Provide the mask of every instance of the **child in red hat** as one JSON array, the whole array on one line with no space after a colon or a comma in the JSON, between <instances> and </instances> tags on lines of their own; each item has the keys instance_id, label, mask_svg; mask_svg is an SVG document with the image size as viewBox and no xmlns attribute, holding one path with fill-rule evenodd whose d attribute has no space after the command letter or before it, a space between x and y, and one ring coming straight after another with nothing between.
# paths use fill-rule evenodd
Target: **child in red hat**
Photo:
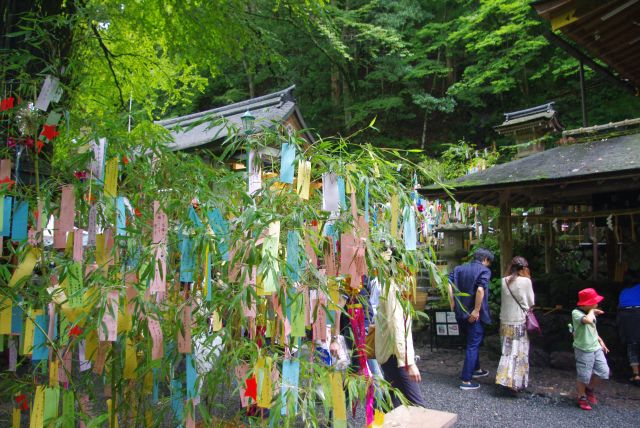
<instances>
[{"instance_id":1,"label":"child in red hat","mask_svg":"<svg viewBox=\"0 0 640 428\"><path fill-rule=\"evenodd\" d=\"M609 368L604 354L610 352L598 334L596 327L596 316L605 313L597 307L603 299L592 287L579 291L578 296L577 308L572 313L572 322L574 339L573 344L576 361L578 401L579 407L584 410L592 410L592 405L597 404L597 399L594 393L594 389L600 379L609 379Z\"/></svg>"}]
</instances>

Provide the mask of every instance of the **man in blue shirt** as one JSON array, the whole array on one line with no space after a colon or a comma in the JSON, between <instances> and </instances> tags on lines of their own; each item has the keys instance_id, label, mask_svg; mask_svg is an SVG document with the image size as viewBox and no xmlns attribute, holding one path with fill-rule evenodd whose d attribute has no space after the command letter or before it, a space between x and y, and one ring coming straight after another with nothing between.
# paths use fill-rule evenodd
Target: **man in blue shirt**
<instances>
[{"instance_id":1,"label":"man in blue shirt","mask_svg":"<svg viewBox=\"0 0 640 428\"><path fill-rule=\"evenodd\" d=\"M457 320L461 334L466 335L466 352L464 364L462 369L460 389L465 390L477 389L481 386L472 379L489 375L488 371L480 369L479 348L484 336L484 325L491 323L488 301L489 285L491 274L489 267L494 258L493 252L480 247L474 254L474 260L469 263L456 267L449 275L449 297L451 310L455 310Z\"/></svg>"}]
</instances>

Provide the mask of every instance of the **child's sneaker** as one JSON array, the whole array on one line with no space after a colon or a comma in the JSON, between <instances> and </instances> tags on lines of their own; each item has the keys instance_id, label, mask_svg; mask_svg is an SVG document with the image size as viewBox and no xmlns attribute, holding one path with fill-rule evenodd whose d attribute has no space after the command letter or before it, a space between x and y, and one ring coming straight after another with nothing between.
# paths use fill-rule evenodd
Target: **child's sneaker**
<instances>
[{"instance_id":1,"label":"child's sneaker","mask_svg":"<svg viewBox=\"0 0 640 428\"><path fill-rule=\"evenodd\" d=\"M586 396L582 396L584 397L579 398L578 403L579 407L583 410L592 410L592 408Z\"/></svg>"},{"instance_id":2,"label":"child's sneaker","mask_svg":"<svg viewBox=\"0 0 640 428\"><path fill-rule=\"evenodd\" d=\"M595 405L598 404L598 400L594 393L594 391L589 389L586 389L586 396L587 400L591 405Z\"/></svg>"}]
</instances>

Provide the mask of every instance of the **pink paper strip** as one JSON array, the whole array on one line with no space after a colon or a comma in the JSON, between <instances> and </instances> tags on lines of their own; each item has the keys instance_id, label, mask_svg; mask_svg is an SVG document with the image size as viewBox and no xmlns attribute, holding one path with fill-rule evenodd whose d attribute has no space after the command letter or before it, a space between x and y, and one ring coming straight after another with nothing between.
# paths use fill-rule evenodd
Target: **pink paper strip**
<instances>
[{"instance_id":1,"label":"pink paper strip","mask_svg":"<svg viewBox=\"0 0 640 428\"><path fill-rule=\"evenodd\" d=\"M119 291L110 291L107 296L106 306L102 321L102 322L98 327L99 340L102 341L114 342L117 338L117 329L118 307Z\"/></svg>"},{"instance_id":2,"label":"pink paper strip","mask_svg":"<svg viewBox=\"0 0 640 428\"><path fill-rule=\"evenodd\" d=\"M82 263L83 259L83 241L84 229L76 229L74 232L73 256L74 261Z\"/></svg>"},{"instance_id":3,"label":"pink paper strip","mask_svg":"<svg viewBox=\"0 0 640 428\"><path fill-rule=\"evenodd\" d=\"M55 222L54 233L54 248L59 249L64 249L66 246L66 234L73 230L75 215L75 204L74 189L73 185L66 185L62 187L60 209L59 215Z\"/></svg>"},{"instance_id":4,"label":"pink paper strip","mask_svg":"<svg viewBox=\"0 0 640 428\"><path fill-rule=\"evenodd\" d=\"M235 374L237 381L240 396L241 406L243 409L249 405L249 397L245 396L246 388L245 389L246 384L245 382L247 378L248 368L249 370L248 364L242 364L235 367Z\"/></svg>"},{"instance_id":5,"label":"pink paper strip","mask_svg":"<svg viewBox=\"0 0 640 428\"><path fill-rule=\"evenodd\" d=\"M313 335L313 340L327 341L326 314L325 308L326 304L326 296L322 293L318 291L316 299L312 299L313 313L315 316L312 329Z\"/></svg>"},{"instance_id":6,"label":"pink paper strip","mask_svg":"<svg viewBox=\"0 0 640 428\"><path fill-rule=\"evenodd\" d=\"M87 246L96 246L97 220L97 206L95 203L90 206L88 217L88 237Z\"/></svg>"},{"instance_id":7,"label":"pink paper strip","mask_svg":"<svg viewBox=\"0 0 640 428\"><path fill-rule=\"evenodd\" d=\"M191 330L192 326L191 317L192 309L191 304L186 304L182 310L181 315L183 334L178 330L177 340L178 342L178 353L191 353L192 351Z\"/></svg>"},{"instance_id":8,"label":"pink paper strip","mask_svg":"<svg viewBox=\"0 0 640 428\"><path fill-rule=\"evenodd\" d=\"M152 360L162 359L163 355L163 335L161 327L160 322L156 319L149 317L147 320L149 330L152 341Z\"/></svg>"}]
</instances>

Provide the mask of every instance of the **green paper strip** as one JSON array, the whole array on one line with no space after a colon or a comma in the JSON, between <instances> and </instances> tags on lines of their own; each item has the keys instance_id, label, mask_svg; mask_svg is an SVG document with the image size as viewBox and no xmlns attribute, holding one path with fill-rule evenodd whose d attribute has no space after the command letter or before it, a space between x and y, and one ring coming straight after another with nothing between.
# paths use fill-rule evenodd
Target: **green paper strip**
<instances>
[{"instance_id":1,"label":"green paper strip","mask_svg":"<svg viewBox=\"0 0 640 428\"><path fill-rule=\"evenodd\" d=\"M46 426L51 422L58 417L58 410L60 398L60 387L49 387L45 389L44 396L44 421Z\"/></svg>"}]
</instances>

